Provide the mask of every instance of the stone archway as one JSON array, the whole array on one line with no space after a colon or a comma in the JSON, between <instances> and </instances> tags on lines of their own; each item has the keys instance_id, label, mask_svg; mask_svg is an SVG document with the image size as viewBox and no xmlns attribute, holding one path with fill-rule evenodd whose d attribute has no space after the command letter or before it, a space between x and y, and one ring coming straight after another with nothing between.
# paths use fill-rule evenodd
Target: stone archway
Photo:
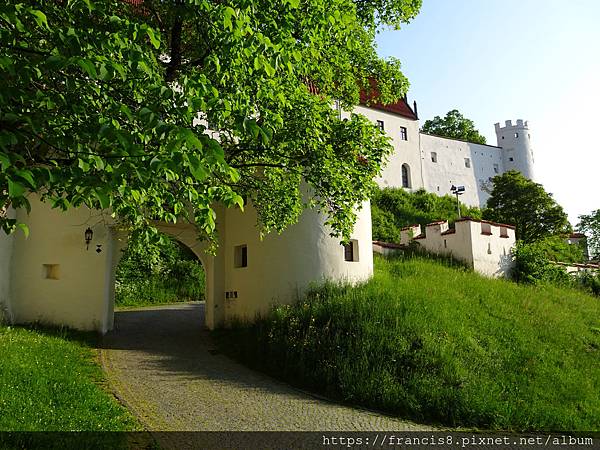
<instances>
[{"instance_id":1,"label":"stone archway","mask_svg":"<svg viewBox=\"0 0 600 450\"><path fill-rule=\"evenodd\" d=\"M222 299L223 285L223 277L218 265L223 258L218 255L211 255L206 252L209 244L198 240L197 230L190 223L170 224L158 222L153 225L161 232L175 239L191 250L201 263L204 269L206 282L205 293L205 324L210 330L219 327L223 322L223 305L218 300ZM110 330L114 327L115 281L116 268L120 260L123 250L127 244L127 232L113 228L109 231L112 236L110 252L110 262L111 266L110 275L106 281L107 324L106 329Z\"/></svg>"}]
</instances>

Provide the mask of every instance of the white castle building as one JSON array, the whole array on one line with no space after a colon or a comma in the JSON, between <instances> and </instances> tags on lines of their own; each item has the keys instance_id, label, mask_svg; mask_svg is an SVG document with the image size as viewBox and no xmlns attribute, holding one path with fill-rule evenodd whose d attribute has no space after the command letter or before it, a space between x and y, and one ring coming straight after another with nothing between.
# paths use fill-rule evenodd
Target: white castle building
<instances>
[{"instance_id":1,"label":"white castle building","mask_svg":"<svg viewBox=\"0 0 600 450\"><path fill-rule=\"evenodd\" d=\"M534 160L528 121L517 120L515 125L510 119L505 122L505 126L495 125L497 140L497 146L473 143L421 133L417 112L416 101L412 107L403 99L391 105L372 104L368 107L363 105L356 107L355 112L363 115L370 119L390 136L394 147L394 151L377 182L382 187L400 187L410 190L424 189L439 195L450 194L450 186L455 185L465 186L465 192L460 201L472 206L484 207L489 195L486 191L493 177L510 170L517 170L530 179L534 178L533 164Z\"/></svg>"},{"instance_id":2,"label":"white castle building","mask_svg":"<svg viewBox=\"0 0 600 450\"><path fill-rule=\"evenodd\" d=\"M257 314L266 312L273 304L294 302L310 285L325 280L359 282L369 279L373 272L372 238L370 204L366 201L359 212L350 243L342 247L338 239L332 238L324 217L312 210L305 211L297 224L291 226L281 235L270 235L262 240L256 226L256 212L250 205L245 210L217 208L217 227L220 239L216 256L205 253L206 243L198 242L195 228L190 223L157 224L158 228L188 246L200 258L206 274L205 313L206 326L212 329L225 325L234 318L253 320ZM82 207L63 212L52 209L31 194L32 211L28 214L25 210L7 211L10 215L28 224L30 231L28 239L21 233L6 235L0 231L0 319L13 323L39 322L105 332L113 328L115 271L128 235L109 221L99 219L111 211L92 211ZM417 113L402 100L392 105L358 106L355 111L370 118L392 136L395 150L378 181L381 186L403 187L410 190L422 188L441 195L448 193L452 184L464 185L467 189L462 201L472 205L481 205L486 201L485 183L495 175L515 167L531 178L533 159L527 122L507 123L505 127L496 127L498 146L482 145L420 134ZM456 241L468 239L469 233L458 233L437 242L431 236L425 242L452 247ZM89 248L84 239L88 226L93 233ZM488 242L486 248L495 251Z\"/></svg>"}]
</instances>

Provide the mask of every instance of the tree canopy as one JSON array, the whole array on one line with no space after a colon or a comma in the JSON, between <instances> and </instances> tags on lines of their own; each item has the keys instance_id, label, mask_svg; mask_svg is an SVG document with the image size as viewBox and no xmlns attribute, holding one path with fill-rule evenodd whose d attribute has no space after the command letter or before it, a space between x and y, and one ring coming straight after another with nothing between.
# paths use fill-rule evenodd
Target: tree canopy
<instances>
[{"instance_id":1,"label":"tree canopy","mask_svg":"<svg viewBox=\"0 0 600 450\"><path fill-rule=\"evenodd\" d=\"M561 206L553 199L552 194L545 191L542 185L525 178L520 172L512 170L492 178L492 189L483 214L483 219L509 224L516 226L516 238L527 243L538 241L551 236L559 236L571 231L571 227L568 221L568 217Z\"/></svg>"},{"instance_id":2,"label":"tree canopy","mask_svg":"<svg viewBox=\"0 0 600 450\"><path fill-rule=\"evenodd\" d=\"M579 216L579 222L577 226L578 231L586 234L588 249L590 256L594 259L600 259L600 208L588 214Z\"/></svg>"},{"instance_id":3,"label":"tree canopy","mask_svg":"<svg viewBox=\"0 0 600 450\"><path fill-rule=\"evenodd\" d=\"M215 204L243 208L245 197L256 207L262 231L281 230L296 220L307 203L326 213L335 235L348 236L355 220L354 207L368 197L373 180L392 147L383 133L360 115L342 121L331 106L335 98L347 109L358 103L361 89L369 91L374 78L380 102L394 101L406 92L408 85L397 60L378 58L374 40L379 26L398 27L418 14L421 0L245 0L240 2L197 0L98 1L84 0L25 2L9 0L0 6L0 184L0 227L11 232L17 223L6 216L7 207L29 207L28 192L35 192L62 210L81 205L109 210L129 226L140 226L154 220L190 220L205 239L215 239Z\"/></svg>"},{"instance_id":4,"label":"tree canopy","mask_svg":"<svg viewBox=\"0 0 600 450\"><path fill-rule=\"evenodd\" d=\"M421 129L423 133L431 134L444 137L464 140L470 142L482 144L486 144L486 138L476 129L473 121L464 117L458 110L455 109L448 112L444 118L437 116L430 120L426 120Z\"/></svg>"}]
</instances>

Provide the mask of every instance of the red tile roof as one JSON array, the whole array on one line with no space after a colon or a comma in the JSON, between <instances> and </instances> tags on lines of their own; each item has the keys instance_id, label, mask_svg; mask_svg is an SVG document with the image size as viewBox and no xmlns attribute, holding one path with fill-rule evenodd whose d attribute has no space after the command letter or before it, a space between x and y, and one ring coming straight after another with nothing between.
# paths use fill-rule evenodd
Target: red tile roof
<instances>
[{"instance_id":1,"label":"red tile roof","mask_svg":"<svg viewBox=\"0 0 600 450\"><path fill-rule=\"evenodd\" d=\"M383 111L401 116L413 120L418 120L418 117L408 104L405 98L400 99L394 103L385 105L374 100L380 95L375 91L369 96L366 92L362 91L360 95L360 103L364 106L374 109Z\"/></svg>"}]
</instances>

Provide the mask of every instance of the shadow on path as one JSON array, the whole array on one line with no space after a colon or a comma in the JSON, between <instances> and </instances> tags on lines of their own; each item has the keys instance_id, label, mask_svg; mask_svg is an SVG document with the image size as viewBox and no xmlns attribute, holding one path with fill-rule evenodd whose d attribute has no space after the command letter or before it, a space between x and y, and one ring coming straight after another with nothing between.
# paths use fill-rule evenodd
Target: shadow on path
<instances>
[{"instance_id":1,"label":"shadow on path","mask_svg":"<svg viewBox=\"0 0 600 450\"><path fill-rule=\"evenodd\" d=\"M209 331L204 327L204 303L192 303L115 312L115 329L103 338L101 349L102 361L109 379L117 394L145 424L149 430L189 431L200 430L225 431L305 431L330 430L410 430L427 428L395 418L369 411L340 405L313 397L265 375L253 371L214 351Z\"/></svg>"}]
</instances>

